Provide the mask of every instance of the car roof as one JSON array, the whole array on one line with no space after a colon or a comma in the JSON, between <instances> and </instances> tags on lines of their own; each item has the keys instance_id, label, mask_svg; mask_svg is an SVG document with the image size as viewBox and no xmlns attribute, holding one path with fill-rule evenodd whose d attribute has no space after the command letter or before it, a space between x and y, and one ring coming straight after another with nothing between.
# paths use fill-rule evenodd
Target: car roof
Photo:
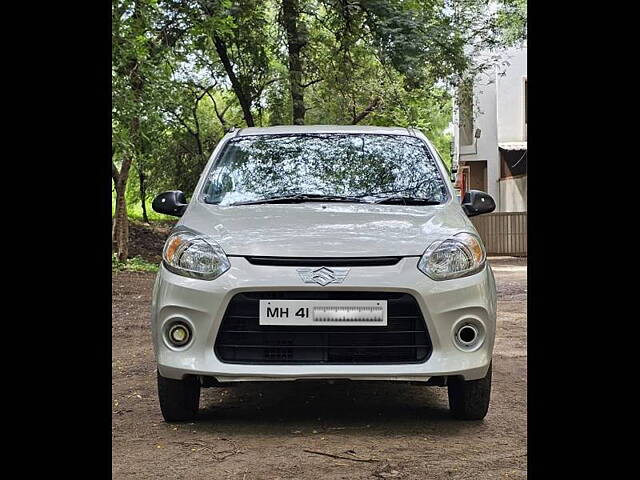
<instances>
[{"instance_id":1,"label":"car roof","mask_svg":"<svg viewBox=\"0 0 640 480\"><path fill-rule=\"evenodd\" d=\"M415 136L415 133L410 129L402 127L389 127L369 126L347 125L281 125L283 126L261 127L249 127L238 130L236 136L269 135L298 134L320 134L324 133L329 134L333 133L350 134L375 134L398 135Z\"/></svg>"}]
</instances>

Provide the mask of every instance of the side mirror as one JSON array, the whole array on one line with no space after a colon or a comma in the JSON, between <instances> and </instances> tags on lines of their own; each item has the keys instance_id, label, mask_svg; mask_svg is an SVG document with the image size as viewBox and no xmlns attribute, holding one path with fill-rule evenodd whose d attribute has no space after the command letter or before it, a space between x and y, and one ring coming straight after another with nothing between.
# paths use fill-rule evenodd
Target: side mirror
<instances>
[{"instance_id":1,"label":"side mirror","mask_svg":"<svg viewBox=\"0 0 640 480\"><path fill-rule=\"evenodd\" d=\"M180 217L183 215L188 205L185 195L182 191L168 191L160 194L153 200L152 205L153 210L159 213Z\"/></svg>"},{"instance_id":2,"label":"side mirror","mask_svg":"<svg viewBox=\"0 0 640 480\"><path fill-rule=\"evenodd\" d=\"M491 212L495 210L495 202L491 196L484 192L476 190L471 190L466 192L461 205L467 216L470 217Z\"/></svg>"}]
</instances>

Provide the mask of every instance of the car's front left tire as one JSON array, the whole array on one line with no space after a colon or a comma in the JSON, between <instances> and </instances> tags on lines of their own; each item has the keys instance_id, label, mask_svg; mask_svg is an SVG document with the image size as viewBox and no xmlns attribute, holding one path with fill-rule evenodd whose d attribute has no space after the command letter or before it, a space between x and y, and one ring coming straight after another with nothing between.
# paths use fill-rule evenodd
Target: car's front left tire
<instances>
[{"instance_id":1,"label":"car's front left tire","mask_svg":"<svg viewBox=\"0 0 640 480\"><path fill-rule=\"evenodd\" d=\"M162 414L166 422L173 422L190 421L195 419L198 411L201 386L200 379L195 376L188 376L181 380L177 380L164 377L157 371L158 396Z\"/></svg>"},{"instance_id":2,"label":"car's front left tire","mask_svg":"<svg viewBox=\"0 0 640 480\"><path fill-rule=\"evenodd\" d=\"M448 395L451 414L455 418L463 420L481 420L486 416L488 409L490 400L492 373L492 365L490 365L485 377L475 380L466 381L460 377L452 378L448 379Z\"/></svg>"}]
</instances>

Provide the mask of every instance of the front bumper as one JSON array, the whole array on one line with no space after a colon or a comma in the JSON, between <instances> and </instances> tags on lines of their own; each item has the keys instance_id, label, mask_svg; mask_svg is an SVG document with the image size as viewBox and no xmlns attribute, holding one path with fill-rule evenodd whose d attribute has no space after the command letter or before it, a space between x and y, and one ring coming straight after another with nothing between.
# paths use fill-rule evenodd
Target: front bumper
<instances>
[{"instance_id":1,"label":"front bumper","mask_svg":"<svg viewBox=\"0 0 640 480\"><path fill-rule=\"evenodd\" d=\"M417 269L418 257L405 257L393 266L352 267L347 277L341 285L311 286L302 282L294 267L266 266L254 265L241 257L230 257L231 269L213 281L188 278L173 274L161 266L154 287L151 319L154 348L159 371L163 377L178 379L191 374L214 377L220 382L269 380L328 379L425 381L432 377L462 375L466 381L484 377L490 364L494 343L496 315L496 298L494 277L488 265L479 273L463 278L435 282ZM229 302L236 293L251 291L286 291L329 290L404 292L414 296L422 311L432 343L432 353L424 363L377 365L262 365L222 363L215 355L214 346L219 327ZM476 350L471 352L461 351L454 342L454 333L457 326L470 319L482 325L485 331L484 343ZM190 324L194 339L185 347L178 349L172 347L165 341L164 332L167 321L179 319Z\"/></svg>"}]
</instances>

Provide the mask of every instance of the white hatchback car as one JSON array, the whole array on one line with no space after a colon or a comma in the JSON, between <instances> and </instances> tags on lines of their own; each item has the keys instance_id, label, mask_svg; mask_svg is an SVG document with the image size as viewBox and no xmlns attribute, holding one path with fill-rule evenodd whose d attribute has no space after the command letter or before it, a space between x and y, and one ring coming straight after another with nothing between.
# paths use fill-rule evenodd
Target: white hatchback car
<instances>
[{"instance_id":1,"label":"white hatchback car","mask_svg":"<svg viewBox=\"0 0 640 480\"><path fill-rule=\"evenodd\" d=\"M490 196L480 191L468 191L461 203L456 197L446 169L430 141L417 130L402 128L327 126L282 126L265 128L247 128L230 132L220 141L207 164L189 204L180 190L162 193L152 202L155 211L181 217L166 242L153 293L152 332L158 371L158 392L163 417L168 421L189 421L197 415L201 387L227 385L231 382L334 379L416 382L426 385L447 386L451 411L455 418L483 419L489 406L496 313L495 281L482 242L468 217L493 211L496 205Z\"/></svg>"}]
</instances>

